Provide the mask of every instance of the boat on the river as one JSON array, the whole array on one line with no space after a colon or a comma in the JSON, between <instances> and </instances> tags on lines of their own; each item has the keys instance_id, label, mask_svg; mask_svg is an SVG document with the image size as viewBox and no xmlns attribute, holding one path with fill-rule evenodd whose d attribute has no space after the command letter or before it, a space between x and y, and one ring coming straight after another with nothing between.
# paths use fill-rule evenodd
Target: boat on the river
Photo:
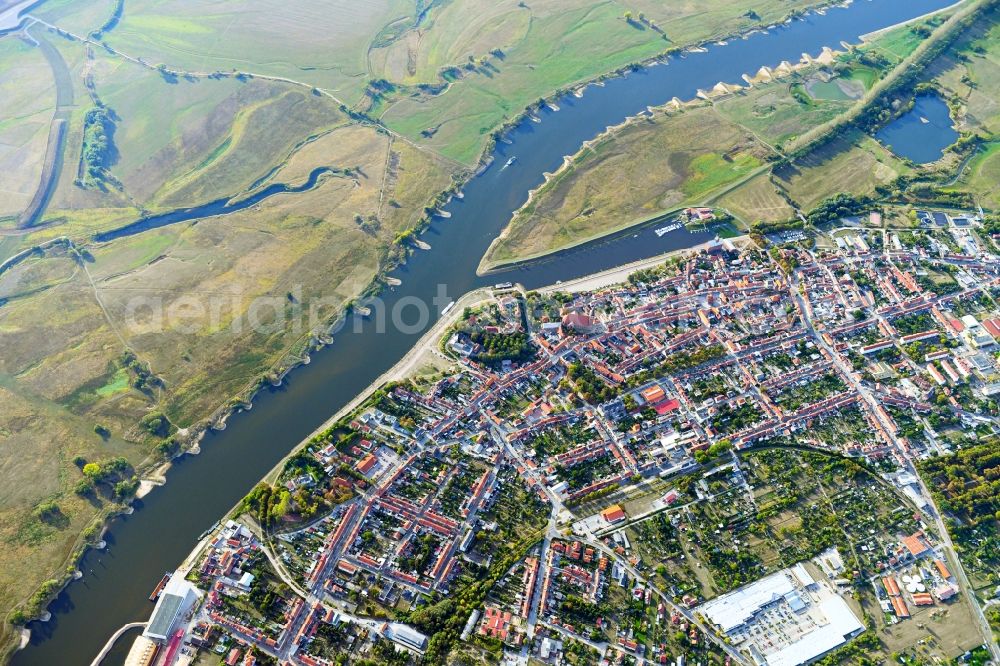
<instances>
[{"instance_id":1,"label":"boat on the river","mask_svg":"<svg viewBox=\"0 0 1000 666\"><path fill-rule=\"evenodd\" d=\"M657 236L657 237L661 237L666 234L674 231L681 228L683 225L680 223L675 223L659 228L655 229L654 232Z\"/></svg>"},{"instance_id":2,"label":"boat on the river","mask_svg":"<svg viewBox=\"0 0 1000 666\"><path fill-rule=\"evenodd\" d=\"M169 581L171 577L171 572L166 572L160 581L153 590L149 597L149 601L154 602L158 599L164 588Z\"/></svg>"}]
</instances>

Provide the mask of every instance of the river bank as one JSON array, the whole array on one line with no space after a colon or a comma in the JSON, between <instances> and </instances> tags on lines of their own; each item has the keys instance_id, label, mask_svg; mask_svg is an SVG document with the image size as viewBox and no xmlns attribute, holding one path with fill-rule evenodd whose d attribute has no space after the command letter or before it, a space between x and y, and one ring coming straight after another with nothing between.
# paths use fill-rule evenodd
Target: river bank
<instances>
[{"instance_id":1,"label":"river bank","mask_svg":"<svg viewBox=\"0 0 1000 666\"><path fill-rule=\"evenodd\" d=\"M477 274L482 275L568 249L645 224L660 217L666 218L684 206L673 208L622 223L603 227L599 231L544 247L536 251L530 245L512 255L510 246L503 248L515 231L521 236L531 236L534 224L544 223L530 219L539 198L555 191L564 178L570 178L586 157L593 161L607 156L611 142L634 126L663 115L683 114L693 107L713 104L716 100L729 98L743 90L775 82L834 63L837 57L889 31L955 9L960 2L931 11L859 37L857 43L841 40L836 49L824 44L813 45L821 51L815 57L804 51L795 63L785 61L773 66L764 64L759 70L744 72L739 78L742 83L728 83L721 80L712 87L699 88L694 95L686 99L675 98L660 105L649 107L615 125L608 126L592 139L585 141L575 153L565 156L557 169L543 174L543 182L529 191L527 199L515 210L501 233L494 239L477 268ZM736 181L698 198L686 201L683 205L707 205L770 167L765 166ZM583 214L600 217L600 205L596 210ZM697 52L708 52L700 46ZM939 39L948 35L938 33ZM572 232L563 232L571 238ZM890 71L887 78L894 74Z\"/></svg>"},{"instance_id":2,"label":"river bank","mask_svg":"<svg viewBox=\"0 0 1000 666\"><path fill-rule=\"evenodd\" d=\"M449 311L432 325L397 363L381 375L302 440L260 480L275 484L288 459L313 443L314 439L357 410L377 391L390 382L404 380L412 376L424 354L436 350L450 327L461 320L466 308L473 307L489 300L491 289L481 288L462 295L449 306ZM700 251L714 244L710 242L669 252L584 276L567 282L537 287L534 291L548 294L559 291L580 292L598 289L622 282L632 273L661 264L672 257ZM202 536L183 561L179 568L189 567L204 549L212 534ZM237 502L223 515L218 517L220 521L233 514L239 509L241 502ZM749 242L748 238L742 237L733 241L738 243Z\"/></svg>"},{"instance_id":3,"label":"river bank","mask_svg":"<svg viewBox=\"0 0 1000 666\"><path fill-rule=\"evenodd\" d=\"M371 321L354 331L342 330L329 350L309 356L309 363L298 372L286 374L280 384L270 380L256 389L251 410L238 410L225 421L225 431L206 429L198 443L202 454L174 461L167 485L135 502L136 514L113 522L108 538L113 556L89 553L84 560L101 574L67 590L52 604L53 622L33 624L32 646L18 654L14 664L77 664L79 655L97 652L98 642L131 618L149 616L146 595L165 570L180 561L214 517L225 513L265 474L289 454L288 442L301 441L396 365L419 341L423 334L394 330L379 334ZM854 32L856 24L873 26L908 9L889 2L872 2L813 21L806 21L683 60L689 65L656 67L611 81L582 98L560 103L559 123L545 122L555 111L544 111L541 124L529 122L510 131L510 143L497 147L501 164L518 151L518 162L505 171L487 168L463 187L465 197L446 204L452 218L431 224L423 233L434 250L415 253L389 274L401 283L393 288L380 283L387 307L415 298L431 303L437 285L447 285L451 293L467 293L497 281L521 282L529 289L574 279L707 241L711 236L677 231L658 238L651 232L638 237L630 233L610 241L592 244L484 280L475 275L475 266L508 217L543 173L556 167L560 159L607 126L643 108L704 87L706 78L712 81L746 70L746 62L774 62L802 52L801 43L815 43L818 35L831 43ZM932 0L918 0L917 8L934 4Z\"/></svg>"},{"instance_id":4,"label":"river bank","mask_svg":"<svg viewBox=\"0 0 1000 666\"><path fill-rule=\"evenodd\" d=\"M560 292L575 293L599 290L626 281L629 275L642 270L659 266L671 258L707 249L715 245L716 241L709 241L686 248L675 250L656 256L634 262L587 276L537 289L541 293L549 293ZM738 236L724 241L737 246L744 246L753 242L747 236Z\"/></svg>"}]
</instances>

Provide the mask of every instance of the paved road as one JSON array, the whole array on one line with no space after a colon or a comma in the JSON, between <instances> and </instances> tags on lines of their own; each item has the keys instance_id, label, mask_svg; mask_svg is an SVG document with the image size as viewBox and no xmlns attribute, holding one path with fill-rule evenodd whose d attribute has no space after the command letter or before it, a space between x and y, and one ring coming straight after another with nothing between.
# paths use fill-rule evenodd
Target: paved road
<instances>
[{"instance_id":1,"label":"paved road","mask_svg":"<svg viewBox=\"0 0 1000 666\"><path fill-rule=\"evenodd\" d=\"M901 459L906 461L908 470L917 478L922 493L928 502L930 513L941 540L966 602L970 608L988 648L996 662L1000 664L1000 649L993 637L993 632L983 613L945 524L942 519L942 515L910 455L894 433L893 425L885 422L878 409L879 403L872 391L856 378L852 368L848 367L842 356L832 349L816 331L813 323L806 313L809 311L805 306L797 277L793 271L792 282L792 292L804 321L814 341L824 349L853 387L869 406L869 411L881 425L884 432L898 452ZM876 318L884 322L884 317L876 313ZM885 260L892 263L887 250Z\"/></svg>"}]
</instances>

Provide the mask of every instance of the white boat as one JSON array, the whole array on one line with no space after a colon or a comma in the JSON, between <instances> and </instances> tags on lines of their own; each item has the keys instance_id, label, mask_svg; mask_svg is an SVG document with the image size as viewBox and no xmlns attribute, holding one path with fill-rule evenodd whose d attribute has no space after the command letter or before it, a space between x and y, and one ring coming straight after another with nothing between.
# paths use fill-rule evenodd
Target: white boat
<instances>
[{"instance_id":1,"label":"white boat","mask_svg":"<svg viewBox=\"0 0 1000 666\"><path fill-rule=\"evenodd\" d=\"M517 158L518 157L514 156L509 159L501 169L501 171L504 170L510 166L516 161Z\"/></svg>"},{"instance_id":2,"label":"white boat","mask_svg":"<svg viewBox=\"0 0 1000 666\"><path fill-rule=\"evenodd\" d=\"M679 223L675 223L664 227L659 228L654 230L654 232L659 238L666 234L681 228L683 225Z\"/></svg>"},{"instance_id":3,"label":"white boat","mask_svg":"<svg viewBox=\"0 0 1000 666\"><path fill-rule=\"evenodd\" d=\"M442 317L443 316L449 312L454 306L455 305L455 301L451 301L449 304L444 307L441 313Z\"/></svg>"}]
</instances>

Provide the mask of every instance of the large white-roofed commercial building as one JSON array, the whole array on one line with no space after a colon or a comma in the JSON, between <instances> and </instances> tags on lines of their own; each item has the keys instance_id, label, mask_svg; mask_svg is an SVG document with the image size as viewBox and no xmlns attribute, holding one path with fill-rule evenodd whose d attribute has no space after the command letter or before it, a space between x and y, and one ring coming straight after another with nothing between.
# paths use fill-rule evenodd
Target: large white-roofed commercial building
<instances>
[{"instance_id":1,"label":"large white-roofed commercial building","mask_svg":"<svg viewBox=\"0 0 1000 666\"><path fill-rule=\"evenodd\" d=\"M184 579L183 574L179 572L174 574L162 591L143 635L155 641L166 641L172 632L178 625L180 620L197 602L199 594L194 585Z\"/></svg>"},{"instance_id":2,"label":"large white-roofed commercial building","mask_svg":"<svg viewBox=\"0 0 1000 666\"><path fill-rule=\"evenodd\" d=\"M705 603L697 609L700 614L720 628L737 648L748 652L757 664L771 666L796 666L807 663L839 647L865 629L845 600L829 585L817 583L801 563Z\"/></svg>"}]
</instances>

